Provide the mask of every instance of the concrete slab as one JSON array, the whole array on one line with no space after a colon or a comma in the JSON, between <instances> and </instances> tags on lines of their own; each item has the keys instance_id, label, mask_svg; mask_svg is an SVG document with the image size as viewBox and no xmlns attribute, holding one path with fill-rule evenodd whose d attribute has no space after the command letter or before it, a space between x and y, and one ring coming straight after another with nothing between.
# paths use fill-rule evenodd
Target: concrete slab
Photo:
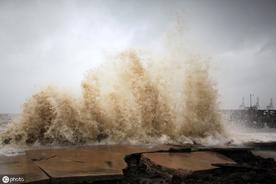
<instances>
[{"instance_id":1,"label":"concrete slab","mask_svg":"<svg viewBox=\"0 0 276 184\"><path fill-rule=\"evenodd\" d=\"M25 155L8 157L4 156L0 157L0 175L23 175L27 183L41 183L45 182L58 183L75 183L90 182L104 180L114 180L119 179L123 176L122 171L126 166L124 159L125 156L133 153L146 152L142 154L157 164L170 168L188 170L190 171L212 169L214 163L219 164L236 163L221 154L210 151L182 152L162 152L150 153L152 152L162 150L169 150L170 146L163 145L155 147L143 146L115 145L100 145L98 146L68 147L64 148L48 148L28 150Z\"/></svg>"},{"instance_id":2,"label":"concrete slab","mask_svg":"<svg viewBox=\"0 0 276 184\"><path fill-rule=\"evenodd\" d=\"M27 159L25 155L22 155L18 156L14 156L10 157L4 156L0 156L0 175L2 176L6 175L8 176L19 177L23 177L25 182L28 183L48 183L49 179L49 178L44 172L40 170L40 168L33 163L33 162L28 159Z\"/></svg>"},{"instance_id":3,"label":"concrete slab","mask_svg":"<svg viewBox=\"0 0 276 184\"><path fill-rule=\"evenodd\" d=\"M251 152L254 153L252 154L263 157L264 158L271 158L275 160L276 162L276 150L256 150Z\"/></svg>"},{"instance_id":4,"label":"concrete slab","mask_svg":"<svg viewBox=\"0 0 276 184\"><path fill-rule=\"evenodd\" d=\"M186 170L193 171L202 170L206 170L215 168L216 167L211 164L231 164L235 163L234 161L227 157L221 154L213 152L205 151L198 151L200 152L182 153L171 153L167 152L161 153L149 153L143 154L144 156L148 158L155 163L162 166L169 168Z\"/></svg>"},{"instance_id":5,"label":"concrete slab","mask_svg":"<svg viewBox=\"0 0 276 184\"><path fill-rule=\"evenodd\" d=\"M122 177L122 169L126 167L124 160L125 155L138 152L142 152L159 150L169 148L165 146L154 147L136 146L117 145L111 146L113 145L106 146L102 145L98 146L67 148L41 149L42 150L31 150L26 152L27 157L31 160L51 177L51 182L56 183L72 183L75 181L85 181L89 182L97 180L103 180L118 179Z\"/></svg>"}]
</instances>

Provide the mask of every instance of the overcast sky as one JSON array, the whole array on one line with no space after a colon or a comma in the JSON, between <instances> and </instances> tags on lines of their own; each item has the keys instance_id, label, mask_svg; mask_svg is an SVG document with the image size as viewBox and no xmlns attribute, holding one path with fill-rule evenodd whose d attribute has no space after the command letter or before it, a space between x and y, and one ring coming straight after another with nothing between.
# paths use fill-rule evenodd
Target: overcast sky
<instances>
[{"instance_id":1,"label":"overcast sky","mask_svg":"<svg viewBox=\"0 0 276 184\"><path fill-rule=\"evenodd\" d=\"M85 72L101 63L106 54L118 52L131 47L142 47L152 43L156 43L176 19L181 15L181 23L185 28L185 36L194 41L198 48L205 51L215 62L215 69L214 75L218 85L220 97L221 108L236 108L240 105L243 95L247 103L251 92L260 97L261 106L266 106L271 96L276 101L276 1L262 0L237 0L231 1L227 0L177 1L156 0L134 1L119 1L114 0L106 1L61 1L1 0L0 5L0 112L20 112L21 105L36 90L49 84L54 84L65 87L78 88Z\"/></svg>"}]
</instances>

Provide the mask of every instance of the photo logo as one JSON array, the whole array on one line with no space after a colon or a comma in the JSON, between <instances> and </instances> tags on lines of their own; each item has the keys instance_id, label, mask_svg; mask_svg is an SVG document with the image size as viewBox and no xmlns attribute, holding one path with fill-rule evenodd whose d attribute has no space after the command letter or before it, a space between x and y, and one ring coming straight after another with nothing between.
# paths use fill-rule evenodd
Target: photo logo
<instances>
[{"instance_id":1,"label":"photo logo","mask_svg":"<svg viewBox=\"0 0 276 184\"><path fill-rule=\"evenodd\" d=\"M5 184L10 183L12 184L15 183L13 184L18 183L23 183L25 181L23 177L17 176L3 176L2 178L2 182L0 182L1 184L3 182Z\"/></svg>"},{"instance_id":2,"label":"photo logo","mask_svg":"<svg viewBox=\"0 0 276 184\"><path fill-rule=\"evenodd\" d=\"M3 176L2 179L3 184L4 183L8 183L10 179L9 178L8 176Z\"/></svg>"}]
</instances>

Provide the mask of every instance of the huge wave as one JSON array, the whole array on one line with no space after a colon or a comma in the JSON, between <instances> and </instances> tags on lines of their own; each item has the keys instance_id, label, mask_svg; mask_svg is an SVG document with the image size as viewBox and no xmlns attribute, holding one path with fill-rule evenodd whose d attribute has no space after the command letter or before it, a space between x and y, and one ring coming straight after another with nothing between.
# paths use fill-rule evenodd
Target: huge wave
<instances>
[{"instance_id":1,"label":"huge wave","mask_svg":"<svg viewBox=\"0 0 276 184\"><path fill-rule=\"evenodd\" d=\"M145 58L141 57L136 51L129 50L124 52L96 69L90 70L81 83L82 93L81 97L75 97L56 87L48 87L36 93L26 101L19 119L10 124L0 135L1 142L7 144L14 143L35 144L33 143L48 144L56 143L61 144L68 143L72 144L95 143L101 142L106 143L152 143L160 141L167 143L182 143L188 140L194 141L213 136L219 136L224 134L223 128L217 106L217 91L213 81L209 75L209 67L202 58L194 56L182 61L181 66L175 66L168 68L164 62L152 62L151 65L146 65Z\"/></svg>"}]
</instances>

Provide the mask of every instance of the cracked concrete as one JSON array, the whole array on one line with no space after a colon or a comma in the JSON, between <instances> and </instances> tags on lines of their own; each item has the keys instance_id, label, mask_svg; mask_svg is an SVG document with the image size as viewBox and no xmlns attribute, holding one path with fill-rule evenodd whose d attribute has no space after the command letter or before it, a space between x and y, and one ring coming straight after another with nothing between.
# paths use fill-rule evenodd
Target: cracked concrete
<instances>
[{"instance_id":1,"label":"cracked concrete","mask_svg":"<svg viewBox=\"0 0 276 184\"><path fill-rule=\"evenodd\" d=\"M275 161L269 158L276 157L276 151L272 149L263 149L264 145L252 147L246 147L242 148L236 147L229 147L221 148L215 147L193 146L189 145L183 146L179 145L145 146L111 145L103 146L88 146L65 148L57 148L39 149L26 151L26 155L21 155L8 157L0 156L0 175L19 175L24 177L26 183L92 183L96 184L119 183L137 183L141 182L146 183L209 183L213 180L217 183L223 182L228 183L234 182L239 183L236 178L251 182L262 180L265 181L265 177L273 181L275 176L270 173L275 172Z\"/></svg>"}]
</instances>

